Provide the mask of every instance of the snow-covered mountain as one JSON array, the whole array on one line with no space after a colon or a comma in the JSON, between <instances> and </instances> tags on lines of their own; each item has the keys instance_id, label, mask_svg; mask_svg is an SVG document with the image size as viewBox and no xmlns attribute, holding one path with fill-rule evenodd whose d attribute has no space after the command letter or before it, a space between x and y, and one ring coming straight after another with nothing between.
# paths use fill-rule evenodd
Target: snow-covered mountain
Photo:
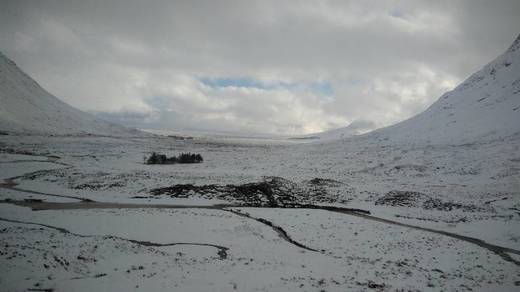
<instances>
[{"instance_id":1,"label":"snow-covered mountain","mask_svg":"<svg viewBox=\"0 0 520 292\"><path fill-rule=\"evenodd\" d=\"M389 127L377 130L367 134L390 142L401 143L452 144L460 144L501 139L513 136L518 137L520 133L520 37L519 35L509 49L504 53L472 75L453 90L444 94L425 111L407 120Z\"/></svg>"},{"instance_id":2,"label":"snow-covered mountain","mask_svg":"<svg viewBox=\"0 0 520 292\"><path fill-rule=\"evenodd\" d=\"M42 134L84 134L105 135L122 136L135 135L138 131L130 129L101 120L90 114L78 110L63 102L48 92L18 67L15 63L0 52L0 131L7 132Z\"/></svg>"}]
</instances>

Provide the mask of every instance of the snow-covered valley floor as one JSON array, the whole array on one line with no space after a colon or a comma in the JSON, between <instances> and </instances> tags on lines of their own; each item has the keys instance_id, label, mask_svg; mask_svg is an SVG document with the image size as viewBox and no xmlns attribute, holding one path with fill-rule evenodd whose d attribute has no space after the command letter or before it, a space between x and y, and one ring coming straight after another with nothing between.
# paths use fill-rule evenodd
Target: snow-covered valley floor
<instances>
[{"instance_id":1,"label":"snow-covered valley floor","mask_svg":"<svg viewBox=\"0 0 520 292\"><path fill-rule=\"evenodd\" d=\"M462 290L495 291L514 291L520 289L520 139L516 136L499 140L454 146L400 145L368 136L330 143L306 143L199 138L184 140L174 137L137 137L133 138L5 135L0 139L0 291L359 291L458 291ZM173 156L185 151L203 154L204 162L199 164L145 165L142 159L153 151Z\"/></svg>"}]
</instances>

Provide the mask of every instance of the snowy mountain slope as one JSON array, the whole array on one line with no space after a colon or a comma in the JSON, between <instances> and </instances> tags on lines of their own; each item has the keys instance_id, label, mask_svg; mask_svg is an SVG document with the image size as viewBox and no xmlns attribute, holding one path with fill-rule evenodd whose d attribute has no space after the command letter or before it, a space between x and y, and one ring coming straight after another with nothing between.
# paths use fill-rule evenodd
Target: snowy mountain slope
<instances>
[{"instance_id":1,"label":"snowy mountain slope","mask_svg":"<svg viewBox=\"0 0 520 292\"><path fill-rule=\"evenodd\" d=\"M519 35L509 49L479 71L475 73L453 90L444 94L425 111L407 120L392 126L374 131L366 135L397 143L455 144L471 143L477 141L494 140L520 134L520 37Z\"/></svg>"},{"instance_id":2,"label":"snowy mountain slope","mask_svg":"<svg viewBox=\"0 0 520 292\"><path fill-rule=\"evenodd\" d=\"M20 69L15 63L0 52L0 131L8 132L48 134L87 134L124 136L135 135L137 131L100 120L90 114L80 111L61 101L41 87L29 76Z\"/></svg>"}]
</instances>

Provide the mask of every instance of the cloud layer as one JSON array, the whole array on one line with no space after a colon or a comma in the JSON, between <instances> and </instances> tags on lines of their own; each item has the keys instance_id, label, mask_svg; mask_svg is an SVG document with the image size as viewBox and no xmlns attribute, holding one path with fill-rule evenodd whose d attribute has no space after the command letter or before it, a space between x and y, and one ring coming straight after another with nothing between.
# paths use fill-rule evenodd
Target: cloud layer
<instances>
[{"instance_id":1,"label":"cloud layer","mask_svg":"<svg viewBox=\"0 0 520 292\"><path fill-rule=\"evenodd\" d=\"M244 1L127 1L4 1L0 10L0 49L51 92L74 106L129 125L147 128L206 130L284 134L304 134L345 126L356 120L368 120L379 126L384 126L407 118L423 110L440 96L507 48L519 32L520 22L520 1Z\"/></svg>"}]
</instances>

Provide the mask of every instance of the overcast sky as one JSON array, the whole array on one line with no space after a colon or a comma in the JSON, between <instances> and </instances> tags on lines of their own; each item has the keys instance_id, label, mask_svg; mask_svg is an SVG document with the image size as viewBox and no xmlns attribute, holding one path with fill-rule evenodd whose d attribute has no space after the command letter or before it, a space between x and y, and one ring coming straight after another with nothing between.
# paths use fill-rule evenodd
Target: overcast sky
<instances>
[{"instance_id":1,"label":"overcast sky","mask_svg":"<svg viewBox=\"0 0 520 292\"><path fill-rule=\"evenodd\" d=\"M207 130L281 134L304 134L345 126L356 120L368 121L378 127L398 122L422 111L440 96L507 49L520 31L520 1L208 1L78 1L0 1L0 49L50 92L71 105L109 119L144 128Z\"/></svg>"}]
</instances>

